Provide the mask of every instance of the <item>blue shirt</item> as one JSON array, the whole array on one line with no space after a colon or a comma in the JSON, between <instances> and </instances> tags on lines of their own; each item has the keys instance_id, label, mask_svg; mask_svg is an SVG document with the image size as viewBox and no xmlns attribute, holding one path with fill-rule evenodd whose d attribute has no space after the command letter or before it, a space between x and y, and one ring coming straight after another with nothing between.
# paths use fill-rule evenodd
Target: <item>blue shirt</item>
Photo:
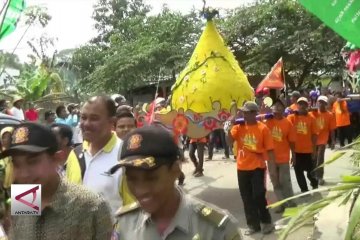
<instances>
[{"instance_id":1,"label":"blue shirt","mask_svg":"<svg viewBox=\"0 0 360 240\"><path fill-rule=\"evenodd\" d=\"M68 126L73 127L77 126L79 119L77 115L69 115L66 119L60 118L56 118L55 121L56 123L68 125Z\"/></svg>"}]
</instances>

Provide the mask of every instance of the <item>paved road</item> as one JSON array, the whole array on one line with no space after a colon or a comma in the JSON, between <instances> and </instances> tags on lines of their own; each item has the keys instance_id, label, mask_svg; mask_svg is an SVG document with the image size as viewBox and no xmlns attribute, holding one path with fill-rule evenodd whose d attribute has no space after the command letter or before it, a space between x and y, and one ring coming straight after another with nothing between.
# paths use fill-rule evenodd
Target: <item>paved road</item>
<instances>
[{"instance_id":1,"label":"paved road","mask_svg":"<svg viewBox=\"0 0 360 240\"><path fill-rule=\"evenodd\" d=\"M193 164L190 162L183 164L183 170L186 175L186 177L184 189L191 194L199 198L214 204L222 208L226 209L238 219L240 224L240 229L243 230L246 228L246 223L240 194L238 188L236 172L236 163L232 160L222 160L223 154L219 153L216 153L213 160L205 162L204 167L204 177L196 178L192 176L193 168ZM325 177L326 185L329 185L335 182L338 178L346 169L349 166L348 161L340 161L326 167L325 172ZM308 235L312 232L312 228L308 227L303 229L298 233L290 238L292 240L306 240ZM277 239L275 234L268 235L256 234L254 236L244 238L247 240L273 240ZM276 201L273 191L271 183L268 178L267 185L267 198L270 204ZM295 193L299 193L300 191L296 181L293 169L292 168L291 173L293 188ZM271 209L271 214L274 221L280 219L282 215L274 213ZM302 201L309 201L314 200L312 196L303 199ZM330 149L325 152L327 157L332 154Z\"/></svg>"}]
</instances>

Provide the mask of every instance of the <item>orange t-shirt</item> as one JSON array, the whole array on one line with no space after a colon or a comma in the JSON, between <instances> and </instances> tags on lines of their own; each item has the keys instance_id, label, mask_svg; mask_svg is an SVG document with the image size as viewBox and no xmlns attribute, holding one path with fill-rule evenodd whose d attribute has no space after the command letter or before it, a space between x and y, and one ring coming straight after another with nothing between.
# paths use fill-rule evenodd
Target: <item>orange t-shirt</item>
<instances>
[{"instance_id":1,"label":"orange t-shirt","mask_svg":"<svg viewBox=\"0 0 360 240\"><path fill-rule=\"evenodd\" d=\"M317 127L315 118L310 114L304 115L292 114L288 116L288 118L293 125L293 126L292 130L295 137L295 152L298 153L312 153L313 151L312 139L312 135L318 135L318 129Z\"/></svg>"},{"instance_id":2,"label":"orange t-shirt","mask_svg":"<svg viewBox=\"0 0 360 240\"><path fill-rule=\"evenodd\" d=\"M206 143L207 141L206 137L202 138L192 138L190 139L190 143Z\"/></svg>"},{"instance_id":3,"label":"orange t-shirt","mask_svg":"<svg viewBox=\"0 0 360 240\"><path fill-rule=\"evenodd\" d=\"M328 111L324 112L316 111L317 112L312 112L311 115L316 118L316 123L319 133L318 137L317 138L317 145L326 145L328 141L329 137L329 133L335 129L336 129L336 123L334 115L330 112Z\"/></svg>"},{"instance_id":4,"label":"orange t-shirt","mask_svg":"<svg viewBox=\"0 0 360 240\"><path fill-rule=\"evenodd\" d=\"M295 138L294 133L292 130L292 125L291 123L288 119L284 118L280 120L276 119L271 119L265 122L271 133L273 139L274 145L274 151L276 163L288 163L290 159L290 142L295 142Z\"/></svg>"},{"instance_id":5,"label":"orange t-shirt","mask_svg":"<svg viewBox=\"0 0 360 240\"><path fill-rule=\"evenodd\" d=\"M266 151L274 149L274 145L272 137L270 131L264 123L258 122L257 124L251 125L243 124L245 125L238 125L234 126L231 130L231 135L237 145L237 170L253 170L257 168L266 168L264 154Z\"/></svg>"},{"instance_id":6,"label":"orange t-shirt","mask_svg":"<svg viewBox=\"0 0 360 240\"><path fill-rule=\"evenodd\" d=\"M290 105L289 107L294 113L294 111L298 111L298 107L297 103L294 103Z\"/></svg>"},{"instance_id":7,"label":"orange t-shirt","mask_svg":"<svg viewBox=\"0 0 360 240\"><path fill-rule=\"evenodd\" d=\"M336 125L337 127L341 127L350 125L350 114L348 110L347 103L346 101L340 101L342 102L336 101L335 101L333 105L333 111L335 114L336 121ZM341 106L344 110L342 113L341 108Z\"/></svg>"}]
</instances>

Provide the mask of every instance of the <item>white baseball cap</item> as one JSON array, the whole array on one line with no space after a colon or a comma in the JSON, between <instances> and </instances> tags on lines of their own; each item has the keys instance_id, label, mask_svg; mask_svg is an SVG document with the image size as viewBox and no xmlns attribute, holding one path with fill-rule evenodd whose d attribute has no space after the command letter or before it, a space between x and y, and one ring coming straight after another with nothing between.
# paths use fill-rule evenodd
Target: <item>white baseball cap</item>
<instances>
[{"instance_id":1,"label":"white baseball cap","mask_svg":"<svg viewBox=\"0 0 360 240\"><path fill-rule=\"evenodd\" d=\"M306 102L308 105L309 102L307 98L305 97L300 97L297 101L297 103L304 102Z\"/></svg>"},{"instance_id":2,"label":"white baseball cap","mask_svg":"<svg viewBox=\"0 0 360 240\"><path fill-rule=\"evenodd\" d=\"M321 95L323 96L319 96L317 100L318 101L323 101L327 103L328 103L328 97Z\"/></svg>"}]
</instances>

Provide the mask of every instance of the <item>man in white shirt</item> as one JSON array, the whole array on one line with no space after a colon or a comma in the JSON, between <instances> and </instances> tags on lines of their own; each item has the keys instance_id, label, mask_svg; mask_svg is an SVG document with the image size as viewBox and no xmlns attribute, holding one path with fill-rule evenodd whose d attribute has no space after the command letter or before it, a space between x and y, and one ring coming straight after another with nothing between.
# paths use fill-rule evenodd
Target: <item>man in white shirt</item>
<instances>
[{"instance_id":1,"label":"man in white shirt","mask_svg":"<svg viewBox=\"0 0 360 240\"><path fill-rule=\"evenodd\" d=\"M80 105L73 103L71 103L67 105L67 109L69 114L67 118L68 120L72 122L72 125L73 137L72 141L74 145L78 145L82 143L83 141L82 135L81 132L79 118L80 120L80 111L78 107Z\"/></svg>"},{"instance_id":2,"label":"man in white shirt","mask_svg":"<svg viewBox=\"0 0 360 240\"><path fill-rule=\"evenodd\" d=\"M115 117L116 111L115 103L111 98L104 96L96 96L87 101L82 108L80 118L80 127L82 131L84 143L73 150L70 154L67 161L66 172L66 176L69 181L75 183L83 184L93 191L102 195L108 202L114 214L119 207L123 205L123 200L120 194L120 189L123 172L120 171L113 175L109 175L108 172L113 165L118 163L118 158L122 143L113 130L116 119ZM79 147L81 150L80 154L76 154Z\"/></svg>"},{"instance_id":3,"label":"man in white shirt","mask_svg":"<svg viewBox=\"0 0 360 240\"><path fill-rule=\"evenodd\" d=\"M24 114L22 107L22 106L24 102L23 98L19 97L16 97L13 102L13 106L10 110L10 112L12 115L13 116L19 120L23 121L25 119Z\"/></svg>"}]
</instances>

